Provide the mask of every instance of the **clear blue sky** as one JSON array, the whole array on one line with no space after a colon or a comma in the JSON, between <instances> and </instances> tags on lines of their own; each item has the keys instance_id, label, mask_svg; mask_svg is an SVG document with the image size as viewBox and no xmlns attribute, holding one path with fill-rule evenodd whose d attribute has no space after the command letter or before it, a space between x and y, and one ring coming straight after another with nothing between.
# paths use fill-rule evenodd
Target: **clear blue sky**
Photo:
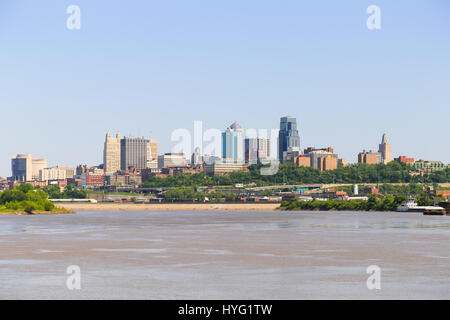
<instances>
[{"instance_id":1,"label":"clear blue sky","mask_svg":"<svg viewBox=\"0 0 450 320\"><path fill-rule=\"evenodd\" d=\"M129 135L150 136L158 140L161 152L171 150L170 133L177 128L192 128L194 120L203 120L205 127L223 129L236 120L245 128L278 128L280 117L288 114L298 118L302 146L331 146L348 161L355 162L357 153L363 149L377 149L383 132L387 132L394 154L450 162L449 133L450 111L450 1L446 0L349 0L345 1L205 0L142 1L70 0L0 0L0 98L2 138L0 144L0 176L10 176L10 157L17 153L32 153L34 157L45 157L51 165L101 164L104 135L108 131ZM373 31L366 29L366 8L372 3L381 7L382 29ZM71 3L81 7L81 30L71 31L66 28L66 9Z\"/></svg>"}]
</instances>

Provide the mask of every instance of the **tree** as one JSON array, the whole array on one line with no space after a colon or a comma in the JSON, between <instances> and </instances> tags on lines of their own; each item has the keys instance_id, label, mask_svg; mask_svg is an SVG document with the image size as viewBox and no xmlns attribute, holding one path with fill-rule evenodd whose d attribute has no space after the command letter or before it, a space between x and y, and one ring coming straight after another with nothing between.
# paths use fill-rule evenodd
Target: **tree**
<instances>
[{"instance_id":1,"label":"tree","mask_svg":"<svg viewBox=\"0 0 450 320\"><path fill-rule=\"evenodd\" d=\"M33 186L31 184L21 183L16 189L25 193L29 192L29 191L33 190Z\"/></svg>"},{"instance_id":2,"label":"tree","mask_svg":"<svg viewBox=\"0 0 450 320\"><path fill-rule=\"evenodd\" d=\"M59 199L63 198L63 194L60 189L57 185L48 185L43 188L43 191L47 193L49 198L52 199Z\"/></svg>"},{"instance_id":3,"label":"tree","mask_svg":"<svg viewBox=\"0 0 450 320\"><path fill-rule=\"evenodd\" d=\"M430 198L428 196L425 192L422 192L416 199L417 204L420 206L430 206L434 205L434 201Z\"/></svg>"}]
</instances>

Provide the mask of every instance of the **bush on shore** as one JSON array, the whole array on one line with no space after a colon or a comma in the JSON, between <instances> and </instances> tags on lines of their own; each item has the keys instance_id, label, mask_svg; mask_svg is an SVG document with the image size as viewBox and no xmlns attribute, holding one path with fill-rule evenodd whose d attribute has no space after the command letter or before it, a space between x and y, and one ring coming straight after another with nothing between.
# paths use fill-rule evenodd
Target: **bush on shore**
<instances>
[{"instance_id":1,"label":"bush on shore","mask_svg":"<svg viewBox=\"0 0 450 320\"><path fill-rule=\"evenodd\" d=\"M283 201L280 207L281 210L314 210L327 211L331 210L342 211L395 211L397 207L406 201L406 197L401 195L396 196L390 195L382 196L370 195L368 200L360 200L342 201L332 200L320 201L316 200L308 201L304 201L297 199L293 199L289 201Z\"/></svg>"},{"instance_id":2,"label":"bush on shore","mask_svg":"<svg viewBox=\"0 0 450 320\"><path fill-rule=\"evenodd\" d=\"M55 205L50 201L48 199L48 194L41 190L34 190L32 186L28 184L22 184L12 190L7 190L0 193L0 211L9 211L13 212L22 211L31 214L35 211L52 211L55 209Z\"/></svg>"}]
</instances>

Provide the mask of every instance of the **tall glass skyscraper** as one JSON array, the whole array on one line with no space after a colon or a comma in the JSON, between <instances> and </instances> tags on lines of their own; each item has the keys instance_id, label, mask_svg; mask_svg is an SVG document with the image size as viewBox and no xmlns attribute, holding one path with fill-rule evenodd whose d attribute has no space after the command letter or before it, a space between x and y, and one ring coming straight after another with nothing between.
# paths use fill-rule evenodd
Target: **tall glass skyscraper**
<instances>
[{"instance_id":1,"label":"tall glass skyscraper","mask_svg":"<svg viewBox=\"0 0 450 320\"><path fill-rule=\"evenodd\" d=\"M235 121L231 126L227 128L225 132L222 133L222 156L225 162L243 162L245 154L244 153L244 141L245 137L243 128L238 124Z\"/></svg>"},{"instance_id":2,"label":"tall glass skyscraper","mask_svg":"<svg viewBox=\"0 0 450 320\"><path fill-rule=\"evenodd\" d=\"M297 128L297 122L295 117L286 116L280 119L280 126L278 144L279 151L278 153L279 159L281 163L285 162L286 157L290 154L295 156L300 154L300 139Z\"/></svg>"}]
</instances>

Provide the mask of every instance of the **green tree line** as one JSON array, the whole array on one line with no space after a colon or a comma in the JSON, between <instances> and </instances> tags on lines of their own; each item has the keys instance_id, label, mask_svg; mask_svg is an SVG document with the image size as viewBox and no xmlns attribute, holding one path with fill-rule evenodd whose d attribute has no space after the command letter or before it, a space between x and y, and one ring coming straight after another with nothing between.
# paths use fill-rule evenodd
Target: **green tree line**
<instances>
[{"instance_id":1,"label":"green tree line","mask_svg":"<svg viewBox=\"0 0 450 320\"><path fill-rule=\"evenodd\" d=\"M307 167L298 167L292 163L281 164L277 173L273 175L261 175L260 170L261 166L254 165L250 166L248 172L238 171L232 172L228 174L209 177L203 173L191 174L184 174L176 176L168 176L164 178L158 177L153 177L143 182L141 187L151 188L152 187L181 187L214 186L233 185L237 183L245 183L243 184L255 183L259 186L265 186L279 184L286 184L290 185L301 184L360 183L441 183L450 182L450 168L422 176L418 175L411 175L413 169L406 164L394 162L389 163L373 165L363 164L355 164L344 167L340 165L337 169L323 172L313 168Z\"/></svg>"},{"instance_id":2,"label":"green tree line","mask_svg":"<svg viewBox=\"0 0 450 320\"><path fill-rule=\"evenodd\" d=\"M406 197L401 195L396 196L392 195L380 196L370 195L368 200L362 200L340 201L334 200L320 201L316 200L308 201L302 201L298 199L293 199L289 201L283 201L280 207L283 210L316 210L327 211L331 210L344 211L395 211L397 207L406 201Z\"/></svg>"},{"instance_id":3,"label":"green tree line","mask_svg":"<svg viewBox=\"0 0 450 320\"><path fill-rule=\"evenodd\" d=\"M63 192L61 192L60 187L56 185L48 185L41 189L46 193L47 193L49 198L52 199L83 199L87 198L87 193L85 190L81 190L77 189L72 185L68 185L65 187Z\"/></svg>"},{"instance_id":4,"label":"green tree line","mask_svg":"<svg viewBox=\"0 0 450 320\"><path fill-rule=\"evenodd\" d=\"M283 201L280 207L283 210L317 210L326 211L330 210L345 211L395 211L398 206L406 202L407 198L405 195L401 194L373 195L369 195L368 200L360 200L340 201L336 200L318 201L319 200L303 201L295 198L287 201ZM434 204L434 200L423 191L421 191L415 198L415 200L419 206L431 206Z\"/></svg>"},{"instance_id":5,"label":"green tree line","mask_svg":"<svg viewBox=\"0 0 450 320\"><path fill-rule=\"evenodd\" d=\"M206 193L202 191L197 191L191 187L179 187L174 189L166 191L164 201L169 202L204 202L208 197L208 201L213 202L232 202L236 200L236 196L234 193L218 191Z\"/></svg>"}]
</instances>

